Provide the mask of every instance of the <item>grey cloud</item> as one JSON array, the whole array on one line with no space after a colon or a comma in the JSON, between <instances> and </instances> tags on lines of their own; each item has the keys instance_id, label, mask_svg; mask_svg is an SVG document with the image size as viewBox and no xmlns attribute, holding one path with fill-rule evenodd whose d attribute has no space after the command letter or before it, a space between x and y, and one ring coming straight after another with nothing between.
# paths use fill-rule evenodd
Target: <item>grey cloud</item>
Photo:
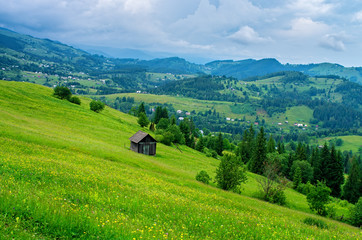
<instances>
[{"instance_id":1,"label":"grey cloud","mask_svg":"<svg viewBox=\"0 0 362 240\"><path fill-rule=\"evenodd\" d=\"M344 37L333 34L326 34L318 45L324 48L336 51L343 51L345 50Z\"/></svg>"}]
</instances>

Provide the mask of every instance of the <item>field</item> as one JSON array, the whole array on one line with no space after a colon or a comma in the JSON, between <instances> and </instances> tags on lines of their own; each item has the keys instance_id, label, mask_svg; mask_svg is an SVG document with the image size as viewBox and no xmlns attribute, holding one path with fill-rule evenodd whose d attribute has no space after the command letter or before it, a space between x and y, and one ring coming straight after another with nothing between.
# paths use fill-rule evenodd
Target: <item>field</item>
<instances>
[{"instance_id":1,"label":"field","mask_svg":"<svg viewBox=\"0 0 362 240\"><path fill-rule=\"evenodd\" d=\"M203 169L214 177L218 161L181 145L182 153L174 148L158 144L156 157L141 155L129 150L129 137L139 130L135 118L107 107L102 113L96 113L89 110L89 99L83 97L81 106L54 98L51 89L33 84L0 81L0 239L258 239L361 239L361 230L344 224L312 215L309 211L304 196L291 190L287 190L287 207L279 207L250 197L258 190L255 184L255 175L248 173L249 179L241 195L220 190L213 184L205 185L194 180L196 173ZM304 224L303 220L307 217L322 219L327 223L329 229L322 229Z\"/></svg>"},{"instance_id":2,"label":"field","mask_svg":"<svg viewBox=\"0 0 362 240\"><path fill-rule=\"evenodd\" d=\"M359 136L354 135L350 136L345 136L331 137L320 139L319 140L319 144L322 145L326 142L328 142L335 139L342 139L343 141L343 142L342 146L337 146L336 148L339 150L344 151L348 151L352 150L355 153L359 151L359 150L362 146L362 136Z\"/></svg>"}]
</instances>

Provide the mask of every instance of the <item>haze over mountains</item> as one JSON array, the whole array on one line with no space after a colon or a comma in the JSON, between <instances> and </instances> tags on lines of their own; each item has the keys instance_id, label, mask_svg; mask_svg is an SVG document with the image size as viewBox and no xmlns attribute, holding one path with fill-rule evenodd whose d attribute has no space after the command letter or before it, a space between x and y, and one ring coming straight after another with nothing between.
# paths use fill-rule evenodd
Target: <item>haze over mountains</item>
<instances>
[{"instance_id":1,"label":"haze over mountains","mask_svg":"<svg viewBox=\"0 0 362 240\"><path fill-rule=\"evenodd\" d=\"M14 64L30 58L36 59L41 62L45 60L65 64L70 64L76 68L84 65L88 70L93 69L107 69L118 68L121 66L128 66L145 68L149 71L178 74L189 74L200 73L232 77L239 79L264 75L270 73L282 71L299 71L311 76L330 75L336 75L361 84L362 82L362 67L345 67L341 65L332 63L291 64L282 64L275 58L257 60L253 59L249 59L237 61L229 60L222 60L214 61L204 64L197 64L190 62L178 57L159 58L148 60L142 60L152 58L152 52L151 54L136 50L119 49L119 52L109 49L116 55L123 58L109 58L98 55L93 55L87 52L47 39L38 39L27 35L23 35L0 27L0 47L3 59L5 53Z\"/></svg>"}]
</instances>

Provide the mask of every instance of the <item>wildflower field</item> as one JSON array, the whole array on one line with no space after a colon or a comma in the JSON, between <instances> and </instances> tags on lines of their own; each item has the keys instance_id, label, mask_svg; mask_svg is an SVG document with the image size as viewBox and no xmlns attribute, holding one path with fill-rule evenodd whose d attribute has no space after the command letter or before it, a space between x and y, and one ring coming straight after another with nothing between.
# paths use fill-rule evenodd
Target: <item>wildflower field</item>
<instances>
[{"instance_id":1,"label":"wildflower field","mask_svg":"<svg viewBox=\"0 0 362 240\"><path fill-rule=\"evenodd\" d=\"M88 109L90 100L83 97L81 106L52 97L52 89L32 84L0 81L0 239L259 239L361 239L361 230L345 224L315 216L308 212L305 198L291 190L287 193L289 207L293 209L270 204L250 197L255 187L252 173L241 195L217 189L214 184L205 185L196 181L194 176L201 170L205 170L213 176L219 161L182 146L182 154L178 149L157 144L157 155L153 157L135 153L129 150L129 137L140 129L135 118L107 107L102 113L96 113ZM307 217L323 219L328 228L320 228L303 223Z\"/></svg>"}]
</instances>

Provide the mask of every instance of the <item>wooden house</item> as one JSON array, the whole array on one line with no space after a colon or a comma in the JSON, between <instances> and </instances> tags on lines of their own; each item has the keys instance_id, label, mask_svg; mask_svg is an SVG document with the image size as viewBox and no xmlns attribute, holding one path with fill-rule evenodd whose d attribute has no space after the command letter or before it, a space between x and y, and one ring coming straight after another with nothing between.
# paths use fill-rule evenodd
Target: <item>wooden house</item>
<instances>
[{"instance_id":1,"label":"wooden house","mask_svg":"<svg viewBox=\"0 0 362 240\"><path fill-rule=\"evenodd\" d=\"M135 152L144 154L149 155L155 155L156 153L156 145L157 141L151 136L149 134L142 131L138 131L138 132L133 135L133 136L129 138L130 140L130 149Z\"/></svg>"}]
</instances>

